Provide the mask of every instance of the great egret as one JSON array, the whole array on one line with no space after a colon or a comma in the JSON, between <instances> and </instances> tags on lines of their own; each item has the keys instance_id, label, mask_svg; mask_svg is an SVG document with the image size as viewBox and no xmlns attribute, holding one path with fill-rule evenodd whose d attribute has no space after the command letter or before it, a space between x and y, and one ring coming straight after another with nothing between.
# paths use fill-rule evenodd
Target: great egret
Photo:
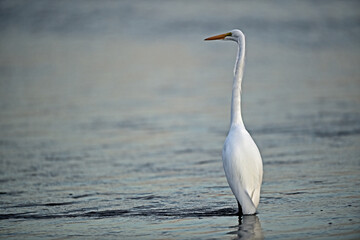
<instances>
[{"instance_id":1,"label":"great egret","mask_svg":"<svg viewBox=\"0 0 360 240\"><path fill-rule=\"evenodd\" d=\"M239 215L250 215L255 214L259 203L261 186L263 174L263 168L261 156L258 148L251 136L246 129L243 122L241 114L241 83L243 78L245 55L245 35L239 30L235 29L230 32L207 38L204 40L226 40L235 41L238 45L238 49L234 72L234 77L232 90L231 113L231 125L223 147L222 155L224 171L229 185L238 202L239 211Z\"/></svg>"}]
</instances>

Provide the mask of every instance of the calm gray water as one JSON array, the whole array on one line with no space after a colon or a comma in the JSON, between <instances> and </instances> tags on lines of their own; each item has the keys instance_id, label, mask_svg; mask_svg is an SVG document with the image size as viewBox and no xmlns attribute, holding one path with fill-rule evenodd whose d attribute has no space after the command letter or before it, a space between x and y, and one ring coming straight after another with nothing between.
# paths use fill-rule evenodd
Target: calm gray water
<instances>
[{"instance_id":1,"label":"calm gray water","mask_svg":"<svg viewBox=\"0 0 360 240\"><path fill-rule=\"evenodd\" d=\"M65 1L0 1L0 238L7 239L303 239L360 239L360 26L359 1L278 1ZM238 219L236 202L228 186L222 169L221 150L229 126L231 84L236 45L226 42L203 42L205 37L234 29L241 28L247 36L247 58L245 78L243 84L243 117L246 125L261 150L264 163L264 179L258 215Z\"/></svg>"}]
</instances>

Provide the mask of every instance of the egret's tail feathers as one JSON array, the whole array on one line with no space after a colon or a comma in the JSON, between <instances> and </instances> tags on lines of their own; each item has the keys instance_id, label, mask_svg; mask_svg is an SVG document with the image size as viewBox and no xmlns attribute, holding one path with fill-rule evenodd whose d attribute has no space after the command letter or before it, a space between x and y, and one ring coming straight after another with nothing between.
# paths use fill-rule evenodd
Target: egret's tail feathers
<instances>
[{"instance_id":1,"label":"egret's tail feathers","mask_svg":"<svg viewBox=\"0 0 360 240\"><path fill-rule=\"evenodd\" d=\"M258 189L254 191L252 196L251 197L252 201L256 208L258 207L260 199L260 189Z\"/></svg>"},{"instance_id":2,"label":"egret's tail feathers","mask_svg":"<svg viewBox=\"0 0 360 240\"><path fill-rule=\"evenodd\" d=\"M243 193L237 194L240 196L236 196L237 199L240 204L242 209L242 213L245 215L251 215L256 213L256 208L252 200L249 195L246 191L241 192Z\"/></svg>"}]
</instances>

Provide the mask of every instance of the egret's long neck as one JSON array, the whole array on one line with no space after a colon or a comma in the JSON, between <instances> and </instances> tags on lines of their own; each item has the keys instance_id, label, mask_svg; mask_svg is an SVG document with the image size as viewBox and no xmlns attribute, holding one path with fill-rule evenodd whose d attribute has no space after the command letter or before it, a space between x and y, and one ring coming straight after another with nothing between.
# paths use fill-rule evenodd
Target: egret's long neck
<instances>
[{"instance_id":1,"label":"egret's long neck","mask_svg":"<svg viewBox=\"0 0 360 240\"><path fill-rule=\"evenodd\" d=\"M232 91L231 112L231 126L235 125L239 125L239 126L244 128L244 124L242 119L241 110L241 86L243 77L245 60L245 37L241 37L243 38L239 39L237 56L234 71L234 77Z\"/></svg>"}]
</instances>

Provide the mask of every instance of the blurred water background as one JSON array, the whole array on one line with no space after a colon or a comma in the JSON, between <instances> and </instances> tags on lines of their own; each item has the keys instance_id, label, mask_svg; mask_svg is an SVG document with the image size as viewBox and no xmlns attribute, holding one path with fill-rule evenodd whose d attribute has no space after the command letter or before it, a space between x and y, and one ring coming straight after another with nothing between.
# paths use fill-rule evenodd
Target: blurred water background
<instances>
[{"instance_id":1,"label":"blurred water background","mask_svg":"<svg viewBox=\"0 0 360 240\"><path fill-rule=\"evenodd\" d=\"M159 1L49 1L45 0L27 1L0 1L0 238L9 239L281 239L360 239L360 67L360 3L356 1ZM243 82L243 117L246 125L261 150L264 163L264 180L258 215L238 219L236 202L228 186L222 169L221 150L229 126L231 85L236 46L228 42L203 42L205 37L230 31L235 28L242 29L247 37L247 54L245 78Z\"/></svg>"}]
</instances>

